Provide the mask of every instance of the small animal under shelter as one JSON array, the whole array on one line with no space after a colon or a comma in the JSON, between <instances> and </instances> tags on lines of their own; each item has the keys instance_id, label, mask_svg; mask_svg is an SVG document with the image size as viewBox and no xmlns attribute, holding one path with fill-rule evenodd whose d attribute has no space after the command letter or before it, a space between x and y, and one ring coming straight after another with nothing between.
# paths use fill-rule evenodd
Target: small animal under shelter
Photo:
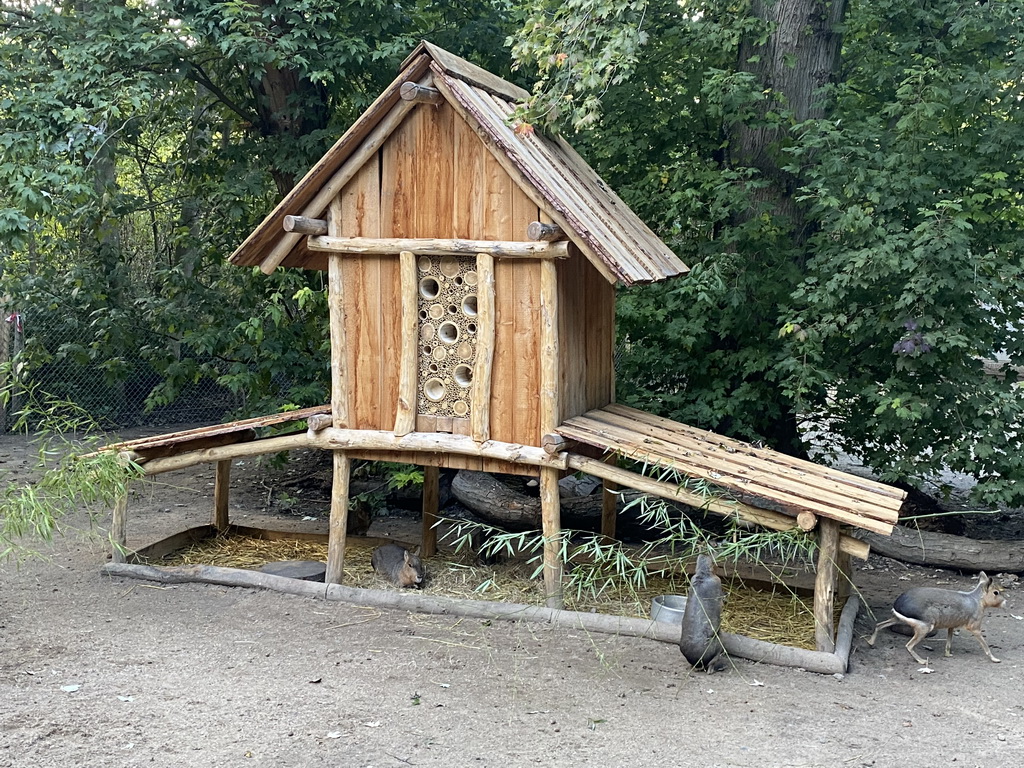
<instances>
[{"instance_id":1,"label":"small animal under shelter","mask_svg":"<svg viewBox=\"0 0 1024 768\"><path fill-rule=\"evenodd\" d=\"M315 269L328 272L331 349L331 404L323 407L116 446L141 462L147 474L204 462L217 463L214 529L228 528L227 482L232 458L302 447L332 451L334 471L326 582L340 584L345 554L351 460L359 457L425 466L421 547L426 557L435 552L439 467L537 475L540 487L544 546L544 578L548 607L561 608L560 515L558 480L568 472L585 471L606 483L602 533L615 536L615 489L623 487L686 502L772 529L817 529L820 541L815 598L818 650L831 653L836 645L833 608L839 572L848 570L849 556L866 558L868 547L840 529L847 526L888 534L905 495L896 489L616 404L613 362L615 287L680 277L688 269L564 140L514 128L513 109L527 92L429 43L422 43L406 60L392 83L229 258L240 267ZM616 466L619 455L711 482L731 499L707 502L679 486ZM275 421L307 420L308 430L254 441L250 429ZM126 506L115 509L115 559L124 560Z\"/></svg>"}]
</instances>

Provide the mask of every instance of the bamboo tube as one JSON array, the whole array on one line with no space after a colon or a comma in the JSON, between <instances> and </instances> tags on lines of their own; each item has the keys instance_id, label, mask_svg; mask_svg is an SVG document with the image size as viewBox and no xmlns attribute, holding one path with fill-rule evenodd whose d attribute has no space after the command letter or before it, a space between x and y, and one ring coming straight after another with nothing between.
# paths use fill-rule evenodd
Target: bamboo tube
<instances>
[{"instance_id":1,"label":"bamboo tube","mask_svg":"<svg viewBox=\"0 0 1024 768\"><path fill-rule=\"evenodd\" d=\"M225 532L229 525L229 512L230 478L232 463L232 459L224 459L217 462L215 471L214 502L212 521L214 528L220 532Z\"/></svg>"},{"instance_id":2,"label":"bamboo tube","mask_svg":"<svg viewBox=\"0 0 1024 768\"><path fill-rule=\"evenodd\" d=\"M502 241L426 238L387 238L310 236L307 242L308 250L353 255L391 255L406 250L412 251L418 255L470 255L485 253L497 258L559 259L568 258L568 240L552 243L540 241Z\"/></svg>"},{"instance_id":3,"label":"bamboo tube","mask_svg":"<svg viewBox=\"0 0 1024 768\"><path fill-rule=\"evenodd\" d=\"M403 436L415 430L417 404L419 319L418 314L418 282L416 257L411 251L401 251L400 257L401 323L401 347L398 395L394 432L396 436Z\"/></svg>"},{"instance_id":4,"label":"bamboo tube","mask_svg":"<svg viewBox=\"0 0 1024 768\"><path fill-rule=\"evenodd\" d=\"M495 321L494 268L493 259L489 254L479 253L476 261L477 281L477 330L475 360L470 394L471 398L471 437L478 442L488 441L490 435L490 404L492 392L492 379L496 332Z\"/></svg>"},{"instance_id":5,"label":"bamboo tube","mask_svg":"<svg viewBox=\"0 0 1024 768\"><path fill-rule=\"evenodd\" d=\"M837 563L839 552L839 522L825 518L819 522L819 553L814 593L815 644L816 650L829 653L834 652L836 639L833 616L838 569Z\"/></svg>"},{"instance_id":6,"label":"bamboo tube","mask_svg":"<svg viewBox=\"0 0 1024 768\"><path fill-rule=\"evenodd\" d=\"M435 466L427 466L423 468L424 476L422 495L422 514L421 557L431 557L437 553L437 530L435 526L438 518L439 508L439 481L440 477L439 468Z\"/></svg>"}]
</instances>

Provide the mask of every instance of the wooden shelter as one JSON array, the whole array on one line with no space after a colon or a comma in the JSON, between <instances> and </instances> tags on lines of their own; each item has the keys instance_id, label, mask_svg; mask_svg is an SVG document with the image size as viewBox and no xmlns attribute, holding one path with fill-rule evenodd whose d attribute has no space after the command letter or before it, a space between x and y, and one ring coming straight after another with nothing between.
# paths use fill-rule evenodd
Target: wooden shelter
<instances>
[{"instance_id":1,"label":"wooden shelter","mask_svg":"<svg viewBox=\"0 0 1024 768\"><path fill-rule=\"evenodd\" d=\"M822 544L816 601L823 650L833 642L832 609L837 573L849 555L865 557L868 547L839 531L842 524L887 533L896 521L903 495L892 488L614 404L614 287L677 277L688 269L563 140L514 129L513 107L527 92L431 44L423 42L405 61L397 78L229 258L233 264L271 271L280 266L328 271L332 385L330 413L310 413L308 433L275 440L273 448L308 446L334 451L334 470L327 582L340 583L344 558L350 460L355 457L407 462L425 466L423 546L428 556L435 549L438 467L539 475L545 545L545 582L550 606L561 606L559 479L567 470L588 472L606 481L604 533L615 534L614 487L622 486L685 501L775 529L820 527ZM602 458L611 454L625 455L713 482L740 501L704 501L673 485L624 470ZM200 460L223 462L258 449L257 445L203 447ZM148 467L161 472L171 459L154 457Z\"/></svg>"}]
</instances>

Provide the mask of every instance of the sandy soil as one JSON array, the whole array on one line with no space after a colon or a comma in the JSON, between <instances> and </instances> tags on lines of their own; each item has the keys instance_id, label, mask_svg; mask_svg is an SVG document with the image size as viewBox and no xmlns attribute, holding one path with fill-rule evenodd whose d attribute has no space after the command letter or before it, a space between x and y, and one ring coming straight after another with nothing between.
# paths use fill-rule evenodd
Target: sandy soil
<instances>
[{"instance_id":1,"label":"sandy soil","mask_svg":"<svg viewBox=\"0 0 1024 768\"><path fill-rule=\"evenodd\" d=\"M954 637L953 658L942 658L943 637L925 643L933 672L921 673L897 635L884 632L873 650L862 641L873 624L862 612L849 673L841 678L737 661L722 675L693 674L674 645L531 625L427 616L367 609L244 589L201 585L161 586L100 575L108 554L102 531L73 531L45 548L50 560L0 564L0 766L513 766L527 765L688 766L1000 766L1024 766L1023 652L1020 591L1010 583L1008 607L987 616L984 632L1001 664L991 664L968 633ZM165 476L143 486L132 503L128 543L138 547L208 520L213 472L202 469ZM974 578L875 559L857 569L856 582L871 608L884 616L894 595L916 583L970 588ZM266 496L251 462L236 467L231 518L237 523L283 527L262 512ZM23 437L0 436L0 467L13 477L24 476L30 460Z\"/></svg>"}]
</instances>

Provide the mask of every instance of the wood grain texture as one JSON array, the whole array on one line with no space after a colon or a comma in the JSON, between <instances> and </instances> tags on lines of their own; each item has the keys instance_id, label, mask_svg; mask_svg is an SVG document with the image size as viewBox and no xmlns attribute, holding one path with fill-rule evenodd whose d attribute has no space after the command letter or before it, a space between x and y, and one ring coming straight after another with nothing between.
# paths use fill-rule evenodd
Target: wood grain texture
<instances>
[{"instance_id":1,"label":"wood grain texture","mask_svg":"<svg viewBox=\"0 0 1024 768\"><path fill-rule=\"evenodd\" d=\"M471 434L474 440L482 442L490 438L492 387L494 368L495 330L495 293L494 260L489 254L479 254L476 261L477 283L477 300L478 312L476 320L477 327L475 356L471 389Z\"/></svg>"},{"instance_id":2,"label":"wood grain texture","mask_svg":"<svg viewBox=\"0 0 1024 768\"><path fill-rule=\"evenodd\" d=\"M415 254L409 251L402 251L400 255L401 312L401 348L398 398L394 432L399 436L413 432L416 426L416 412L418 393L419 355L418 278Z\"/></svg>"}]
</instances>

